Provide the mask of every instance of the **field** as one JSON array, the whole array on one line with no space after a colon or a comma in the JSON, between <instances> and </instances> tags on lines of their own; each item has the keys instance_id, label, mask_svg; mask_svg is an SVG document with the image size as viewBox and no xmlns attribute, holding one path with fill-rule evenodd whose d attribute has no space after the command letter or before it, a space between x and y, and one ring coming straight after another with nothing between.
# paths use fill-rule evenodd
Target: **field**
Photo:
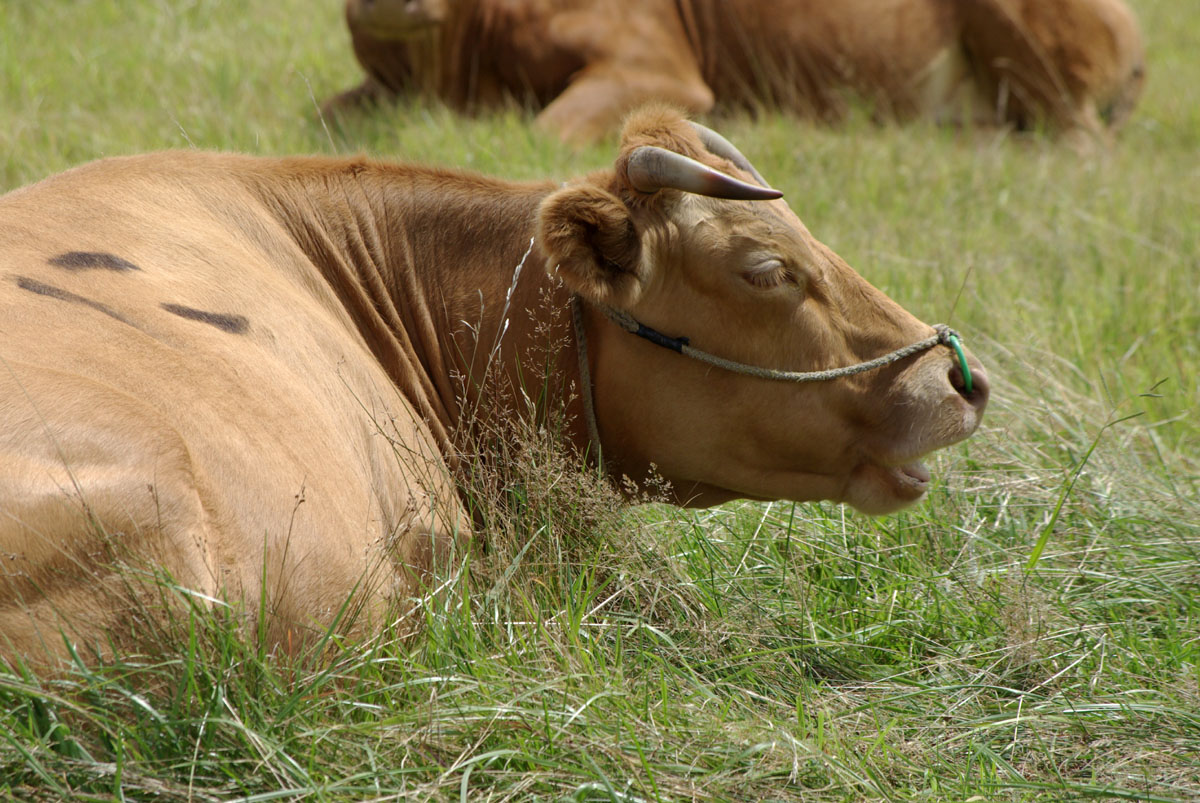
<instances>
[{"instance_id":1,"label":"field","mask_svg":"<svg viewBox=\"0 0 1200 803\"><path fill-rule=\"evenodd\" d=\"M919 801L1200 800L1200 5L1190 0L1133 0L1149 39L1148 92L1113 149L1083 155L1045 136L874 125L865 117L828 130L772 114L708 120L741 147L819 237L920 318L955 325L990 371L995 395L979 434L933 459L937 483L926 500L904 513L873 519L835 505L737 504L702 512L652 504L613 511L611 492L537 442L506 479L509 504L486 535L490 546L450 578L415 639L398 632L328 650L325 662L287 663L202 611L163 634L154 654L52 677L0 670L0 797L48 800L694 800ZM42 0L7 0L0 15L0 192L93 158L165 148L233 149L257 154L352 153L477 169L513 178L567 177L611 162L613 142L576 152L531 131L519 109L469 121L420 102L338 125L318 120L315 102L359 80L336 0Z\"/></svg>"}]
</instances>

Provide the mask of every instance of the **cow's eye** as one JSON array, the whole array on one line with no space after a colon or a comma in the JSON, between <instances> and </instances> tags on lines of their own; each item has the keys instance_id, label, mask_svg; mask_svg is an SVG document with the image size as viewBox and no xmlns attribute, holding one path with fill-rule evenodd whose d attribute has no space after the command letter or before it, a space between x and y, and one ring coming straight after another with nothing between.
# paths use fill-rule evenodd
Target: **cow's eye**
<instances>
[{"instance_id":1,"label":"cow's eye","mask_svg":"<svg viewBox=\"0 0 1200 803\"><path fill-rule=\"evenodd\" d=\"M780 259L770 258L761 261L746 269L742 274L744 279L753 286L762 289L772 289L794 281L790 272Z\"/></svg>"}]
</instances>

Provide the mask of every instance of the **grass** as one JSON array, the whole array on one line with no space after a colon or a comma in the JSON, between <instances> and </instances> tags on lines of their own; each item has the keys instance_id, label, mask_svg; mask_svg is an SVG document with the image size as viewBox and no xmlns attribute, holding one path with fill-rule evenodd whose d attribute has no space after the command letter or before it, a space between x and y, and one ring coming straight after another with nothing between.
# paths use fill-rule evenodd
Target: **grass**
<instances>
[{"instance_id":1,"label":"grass","mask_svg":"<svg viewBox=\"0 0 1200 803\"><path fill-rule=\"evenodd\" d=\"M389 630L370 643L326 645L322 660L283 661L215 615L187 607L145 654L43 677L19 668L0 674L0 795L46 800L411 799L1047 801L1092 799L1185 801L1200 798L1200 308L1200 108L1199 9L1184 0L1135 1L1150 42L1149 85L1142 105L1112 152L1082 156L1048 138L852 122L831 131L773 115L714 121L781 188L813 232L921 318L954 324L989 368L996 394L980 434L934 460L939 483L920 506L876 520L833 505L739 504L693 513L655 505L618 509L604 485L566 465L538 437L485 503L493 513L486 551L469 557L426 608L427 626L414 640ZM517 110L471 121L419 102L325 128L313 103L358 80L335 2L50 0L6 5L0 37L0 189L9 189L94 157L172 147L224 148L259 153L353 153L469 167L516 178L574 175L612 160L612 143L576 152L532 133Z\"/></svg>"}]
</instances>

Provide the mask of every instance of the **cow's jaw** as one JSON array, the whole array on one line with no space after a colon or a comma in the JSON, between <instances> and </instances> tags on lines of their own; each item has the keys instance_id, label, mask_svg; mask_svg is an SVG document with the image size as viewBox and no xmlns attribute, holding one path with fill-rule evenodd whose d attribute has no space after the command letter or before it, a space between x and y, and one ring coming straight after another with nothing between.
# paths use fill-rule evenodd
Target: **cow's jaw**
<instances>
[{"instance_id":1,"label":"cow's jaw","mask_svg":"<svg viewBox=\"0 0 1200 803\"><path fill-rule=\"evenodd\" d=\"M625 437L603 443L605 457L615 459L618 474L656 476L669 482L676 502L690 506L708 506L735 498L841 502L873 515L892 512L918 501L930 488L932 477L923 457L967 438L978 428L987 399L987 375L974 357L966 357L976 383L973 392L964 392L956 355L943 344L891 366L843 378L799 385L782 379L751 378L719 369L637 337L607 320L595 329L603 357L599 365L601 419L609 433L620 432ZM919 343L934 331L909 316L900 336ZM846 365L877 356L874 346L845 351L833 364ZM665 327L673 333L703 337L706 328L676 320ZM736 338L729 332L717 344L729 349ZM671 377L669 382L648 383L644 377ZM672 298L684 297L681 287L665 291ZM776 355L763 358L773 365L780 360ZM698 302L682 305L696 310Z\"/></svg>"},{"instance_id":2,"label":"cow's jaw","mask_svg":"<svg viewBox=\"0 0 1200 803\"><path fill-rule=\"evenodd\" d=\"M924 463L919 460L895 466L889 466L877 463L863 463L849 477L841 501L867 514L881 514L894 512L919 500L928 490L932 476Z\"/></svg>"},{"instance_id":3,"label":"cow's jaw","mask_svg":"<svg viewBox=\"0 0 1200 803\"><path fill-rule=\"evenodd\" d=\"M696 441L681 448L727 455L719 464L668 453L683 440L677 430L666 437L652 436L641 462L653 464L674 489L678 502L694 506L706 506L734 498L840 502L872 515L894 512L923 498L934 479L924 460L927 455L966 439L979 427L989 386L986 373L973 357L969 359L977 383L973 393L964 394L954 387L954 358L940 345L890 377L879 377L873 382L862 375L859 382L811 387L795 392L788 382L757 383L753 396L773 398L771 409L792 411L787 415L762 416L741 408L744 399L731 387L717 393L716 419L735 424L723 435L698 425L689 428ZM730 380L706 369L698 380L708 383ZM672 423L661 416L650 429L669 433ZM644 407L633 415L645 422L656 415ZM703 395L695 391L683 394L694 403ZM667 355L668 359L687 361L684 355Z\"/></svg>"},{"instance_id":4,"label":"cow's jaw","mask_svg":"<svg viewBox=\"0 0 1200 803\"><path fill-rule=\"evenodd\" d=\"M876 439L877 447L866 451L851 472L840 500L862 511L875 514L892 512L919 500L931 486L932 474L923 459L933 452L966 439L978 428L987 399L988 376L976 362L972 367L977 385L970 394L964 394L953 387L945 357L935 352L921 360L911 371L901 373L911 391L893 399L884 399L884 406L925 410L925 416L919 419L899 438L894 434ZM882 433L902 431L903 426L883 427Z\"/></svg>"}]
</instances>

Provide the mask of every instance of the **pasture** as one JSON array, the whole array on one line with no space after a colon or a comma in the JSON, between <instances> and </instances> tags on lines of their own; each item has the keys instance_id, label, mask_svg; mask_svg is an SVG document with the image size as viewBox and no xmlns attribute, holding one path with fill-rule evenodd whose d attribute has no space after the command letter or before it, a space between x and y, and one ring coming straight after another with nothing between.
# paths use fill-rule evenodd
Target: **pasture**
<instances>
[{"instance_id":1,"label":"pasture","mask_svg":"<svg viewBox=\"0 0 1200 803\"><path fill-rule=\"evenodd\" d=\"M1148 91L1113 149L1081 154L1047 136L873 125L865 113L833 130L770 114L707 119L745 152L819 238L921 319L956 326L991 374L993 398L979 433L931 460L937 483L926 499L903 513L873 519L835 505L735 503L709 511L617 506L614 491L568 462L535 430L509 466L468 489L486 510L485 547L468 556L424 605L425 626L416 636L397 627L366 643L321 643L317 660L284 661L203 608L142 636L144 653L50 677L19 667L0 669L0 797L49 800L686 800L921 801L1196 800L1200 795L1200 178L1200 6L1187 0L1132 0L1148 39ZM611 162L613 142L576 152L531 130L520 109L468 120L419 101L344 122L318 120L317 103L359 80L336 0L16 1L0 18L0 192L95 158L167 148L227 149L259 154L352 153L480 170L511 178L572 176Z\"/></svg>"}]
</instances>

